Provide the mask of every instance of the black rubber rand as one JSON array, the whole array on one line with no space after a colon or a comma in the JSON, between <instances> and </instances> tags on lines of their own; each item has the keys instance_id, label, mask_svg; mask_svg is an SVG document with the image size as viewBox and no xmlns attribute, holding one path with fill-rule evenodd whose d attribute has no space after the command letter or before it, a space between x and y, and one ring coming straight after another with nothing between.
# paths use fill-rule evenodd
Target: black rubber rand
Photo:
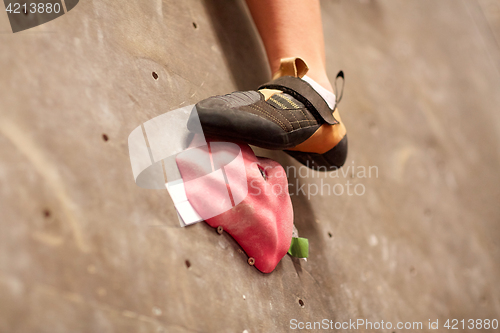
<instances>
[{"instance_id":1,"label":"black rubber rand","mask_svg":"<svg viewBox=\"0 0 500 333\"><path fill-rule=\"evenodd\" d=\"M323 154L295 151L285 150L285 152L294 158L299 162L304 165L312 169L320 171L332 171L339 168L343 166L346 160L348 148L347 135L345 135L339 143L334 147L328 151Z\"/></svg>"}]
</instances>

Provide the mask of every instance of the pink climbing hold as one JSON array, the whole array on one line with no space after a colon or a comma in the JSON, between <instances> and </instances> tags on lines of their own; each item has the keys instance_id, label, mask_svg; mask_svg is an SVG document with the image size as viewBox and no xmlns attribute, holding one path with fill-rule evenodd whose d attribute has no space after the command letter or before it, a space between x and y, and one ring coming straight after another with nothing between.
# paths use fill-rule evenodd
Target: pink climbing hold
<instances>
[{"instance_id":1,"label":"pink climbing hold","mask_svg":"<svg viewBox=\"0 0 500 333\"><path fill-rule=\"evenodd\" d=\"M182 176L188 200L200 216L213 228L220 226L238 242L248 256L255 259L255 267L264 273L272 272L288 250L291 242L293 225L293 211L288 189L287 177L283 168L280 164L270 159L256 157L249 145L212 141L207 141L207 146L192 148L177 155L176 161Z\"/></svg>"}]
</instances>

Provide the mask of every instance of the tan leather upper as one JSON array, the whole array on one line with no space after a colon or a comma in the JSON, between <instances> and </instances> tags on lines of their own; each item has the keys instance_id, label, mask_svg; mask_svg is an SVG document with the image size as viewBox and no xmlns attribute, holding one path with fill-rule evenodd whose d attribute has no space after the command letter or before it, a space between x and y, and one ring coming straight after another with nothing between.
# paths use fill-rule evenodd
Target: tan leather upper
<instances>
[{"instance_id":1,"label":"tan leather upper","mask_svg":"<svg viewBox=\"0 0 500 333\"><path fill-rule=\"evenodd\" d=\"M288 58L284 58L280 60L280 67L278 71L273 74L273 80L278 78L282 76L290 76L297 77L301 78L308 72L309 68L303 59L295 57Z\"/></svg>"}]
</instances>

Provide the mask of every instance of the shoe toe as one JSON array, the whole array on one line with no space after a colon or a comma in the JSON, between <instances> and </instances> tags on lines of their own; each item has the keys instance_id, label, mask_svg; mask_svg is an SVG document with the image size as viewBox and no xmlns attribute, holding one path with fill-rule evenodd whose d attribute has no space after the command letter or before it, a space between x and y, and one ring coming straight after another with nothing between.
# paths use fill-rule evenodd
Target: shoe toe
<instances>
[{"instance_id":1,"label":"shoe toe","mask_svg":"<svg viewBox=\"0 0 500 333\"><path fill-rule=\"evenodd\" d=\"M219 96L215 96L203 100L197 103L196 106L198 112L211 112L217 110L226 110L230 108L230 107L229 103L225 100L218 97Z\"/></svg>"}]
</instances>

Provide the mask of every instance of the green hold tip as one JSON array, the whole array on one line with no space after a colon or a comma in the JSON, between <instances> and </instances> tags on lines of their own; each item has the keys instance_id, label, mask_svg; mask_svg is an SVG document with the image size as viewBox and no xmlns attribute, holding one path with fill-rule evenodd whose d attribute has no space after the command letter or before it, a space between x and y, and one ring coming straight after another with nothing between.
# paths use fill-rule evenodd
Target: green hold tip
<instances>
[{"instance_id":1,"label":"green hold tip","mask_svg":"<svg viewBox=\"0 0 500 333\"><path fill-rule=\"evenodd\" d=\"M297 237L292 237L292 239L290 247L287 253L294 257L299 258L307 258L309 253L308 248L309 250L309 244L308 239L304 238Z\"/></svg>"}]
</instances>

